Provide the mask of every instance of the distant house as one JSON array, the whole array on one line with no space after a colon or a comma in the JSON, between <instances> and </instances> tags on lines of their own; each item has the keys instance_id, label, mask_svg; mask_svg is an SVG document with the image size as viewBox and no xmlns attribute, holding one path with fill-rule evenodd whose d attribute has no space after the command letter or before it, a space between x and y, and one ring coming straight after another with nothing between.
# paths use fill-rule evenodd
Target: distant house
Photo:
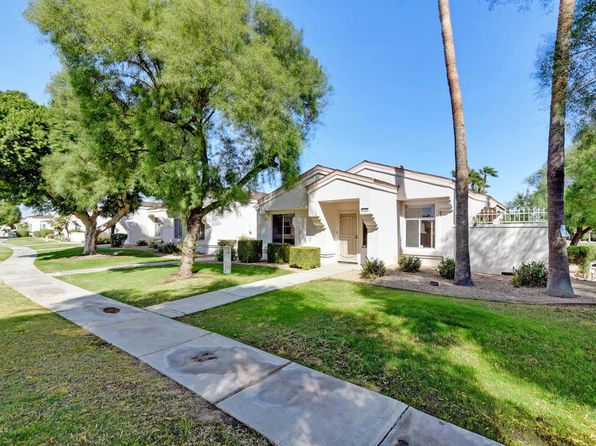
<instances>
[{"instance_id":1,"label":"distant house","mask_svg":"<svg viewBox=\"0 0 596 446\"><path fill-rule=\"evenodd\" d=\"M137 211L122 218L116 226L116 232L129 234L125 244L135 245L140 240L150 241L180 243L183 239L186 233L185 221L168 212L167 208L158 202L144 201ZM207 254L213 253L218 247L217 241L224 239L232 239L236 240L242 237L256 238L256 207L257 201L263 194L255 193L247 205L238 205L223 213L213 212L208 215L201 227L197 248L200 253Z\"/></svg>"},{"instance_id":2,"label":"distant house","mask_svg":"<svg viewBox=\"0 0 596 446\"><path fill-rule=\"evenodd\" d=\"M26 224L28 228L31 233L39 231L43 229L53 229L53 215L33 215L21 219L21 224Z\"/></svg>"}]
</instances>

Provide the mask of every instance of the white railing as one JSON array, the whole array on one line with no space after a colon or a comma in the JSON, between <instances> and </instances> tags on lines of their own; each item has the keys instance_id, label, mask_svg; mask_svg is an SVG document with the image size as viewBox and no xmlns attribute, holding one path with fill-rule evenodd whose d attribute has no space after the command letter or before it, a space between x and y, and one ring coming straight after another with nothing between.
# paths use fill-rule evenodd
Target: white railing
<instances>
[{"instance_id":1,"label":"white railing","mask_svg":"<svg viewBox=\"0 0 596 446\"><path fill-rule=\"evenodd\" d=\"M547 211L544 209L509 209L505 211L499 211L495 209L483 209L480 213L474 216L472 221L476 224L538 224L547 222Z\"/></svg>"}]
</instances>

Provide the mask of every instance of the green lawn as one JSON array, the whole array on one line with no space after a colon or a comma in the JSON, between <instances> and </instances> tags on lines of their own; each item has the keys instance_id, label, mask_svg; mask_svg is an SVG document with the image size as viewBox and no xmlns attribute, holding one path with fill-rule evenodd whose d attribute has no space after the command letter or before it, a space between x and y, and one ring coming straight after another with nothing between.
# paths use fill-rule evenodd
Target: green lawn
<instances>
[{"instance_id":1,"label":"green lawn","mask_svg":"<svg viewBox=\"0 0 596 446\"><path fill-rule=\"evenodd\" d=\"M458 425L507 444L520 445L593 445L596 441L596 307L572 307L532 306L463 300L333 280L323 280L273 292L182 318L186 322L233 338L321 371L383 393Z\"/></svg>"},{"instance_id":2,"label":"green lawn","mask_svg":"<svg viewBox=\"0 0 596 446\"><path fill-rule=\"evenodd\" d=\"M223 276L222 264L208 263L206 264L195 264L195 269L197 273L194 278L186 280L169 281L170 276L177 271L177 266L162 266L141 268L62 276L60 279L111 298L139 307L143 307L241 284L278 276L289 272L275 267L232 264L232 274Z\"/></svg>"},{"instance_id":3,"label":"green lawn","mask_svg":"<svg viewBox=\"0 0 596 446\"><path fill-rule=\"evenodd\" d=\"M1 246L0 247L0 262L3 261L11 256L13 251L9 248Z\"/></svg>"},{"instance_id":4,"label":"green lawn","mask_svg":"<svg viewBox=\"0 0 596 446\"><path fill-rule=\"evenodd\" d=\"M110 346L84 330L34 304L9 288L0 285L0 343L2 350L0 365L0 445L179 445L267 445L267 440L226 416L198 396L169 380L134 358Z\"/></svg>"}]
</instances>

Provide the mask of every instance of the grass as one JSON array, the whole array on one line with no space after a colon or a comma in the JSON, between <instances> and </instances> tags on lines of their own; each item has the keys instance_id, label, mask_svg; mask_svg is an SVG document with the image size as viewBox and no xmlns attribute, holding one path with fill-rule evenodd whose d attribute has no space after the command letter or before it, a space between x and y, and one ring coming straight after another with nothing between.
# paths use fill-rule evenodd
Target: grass
<instances>
[{"instance_id":1,"label":"grass","mask_svg":"<svg viewBox=\"0 0 596 446\"><path fill-rule=\"evenodd\" d=\"M186 322L230 337L403 401L417 408L463 427L507 444L592 445L596 440L596 307L548 307L461 300L328 279L276 291L182 318Z\"/></svg>"},{"instance_id":2,"label":"grass","mask_svg":"<svg viewBox=\"0 0 596 446\"><path fill-rule=\"evenodd\" d=\"M99 256L82 256L83 247L79 245L60 243L51 240L47 241L40 238L25 237L21 238L11 239L9 243L17 245L29 247L39 252L35 260L35 264L42 272L57 272L88 268L122 266L131 264L157 262L169 260L146 251L122 248L110 248L98 247Z\"/></svg>"},{"instance_id":3,"label":"grass","mask_svg":"<svg viewBox=\"0 0 596 446\"><path fill-rule=\"evenodd\" d=\"M0 262L1 262L5 260L11 256L13 251L11 249L6 247L0 246Z\"/></svg>"},{"instance_id":4,"label":"grass","mask_svg":"<svg viewBox=\"0 0 596 446\"><path fill-rule=\"evenodd\" d=\"M196 277L186 280L168 281L169 277L177 271L177 266L159 266L147 267L125 270L115 270L102 272L61 276L60 279L111 298L139 307L143 307L220 289L286 274L289 272L278 268L265 266L232 264L232 274L223 276L222 264L208 263L206 264L195 264Z\"/></svg>"},{"instance_id":5,"label":"grass","mask_svg":"<svg viewBox=\"0 0 596 446\"><path fill-rule=\"evenodd\" d=\"M102 341L84 330L35 304L7 287L0 285L0 344L2 348L2 359L0 363L0 445L31 445L52 444L75 445L232 445L243 446L268 444L264 438L223 414L198 396L169 380L142 363Z\"/></svg>"}]
</instances>

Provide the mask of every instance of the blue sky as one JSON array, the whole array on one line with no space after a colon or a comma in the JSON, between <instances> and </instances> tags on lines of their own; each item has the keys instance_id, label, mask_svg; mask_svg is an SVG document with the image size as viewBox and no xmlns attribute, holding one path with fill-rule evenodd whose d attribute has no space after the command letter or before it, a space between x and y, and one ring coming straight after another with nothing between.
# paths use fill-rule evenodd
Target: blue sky
<instances>
[{"instance_id":1,"label":"blue sky","mask_svg":"<svg viewBox=\"0 0 596 446\"><path fill-rule=\"evenodd\" d=\"M347 0L269 0L272 4L304 31L305 42L325 68L333 89L329 104L303 156L302 164L305 169L317 164L346 169L364 159L449 176L454 164L452 127L449 98L444 66L436 0L375 0L367 2ZM527 12L519 12L514 5L497 7L490 12L485 0L452 0L451 7L467 128L469 162L471 167L493 166L499 171L499 178L492 180L489 192L502 201L510 200L516 191L525 189L522 181L545 162L547 149L548 101L537 93L536 83L532 77L537 50L545 35L554 33L557 16L541 9L537 3ZM0 74L0 90L15 89L24 91L37 101L46 102L45 84L60 67L51 47L22 16L26 0L3 0L0 5L0 52L3 64Z\"/></svg>"}]
</instances>

